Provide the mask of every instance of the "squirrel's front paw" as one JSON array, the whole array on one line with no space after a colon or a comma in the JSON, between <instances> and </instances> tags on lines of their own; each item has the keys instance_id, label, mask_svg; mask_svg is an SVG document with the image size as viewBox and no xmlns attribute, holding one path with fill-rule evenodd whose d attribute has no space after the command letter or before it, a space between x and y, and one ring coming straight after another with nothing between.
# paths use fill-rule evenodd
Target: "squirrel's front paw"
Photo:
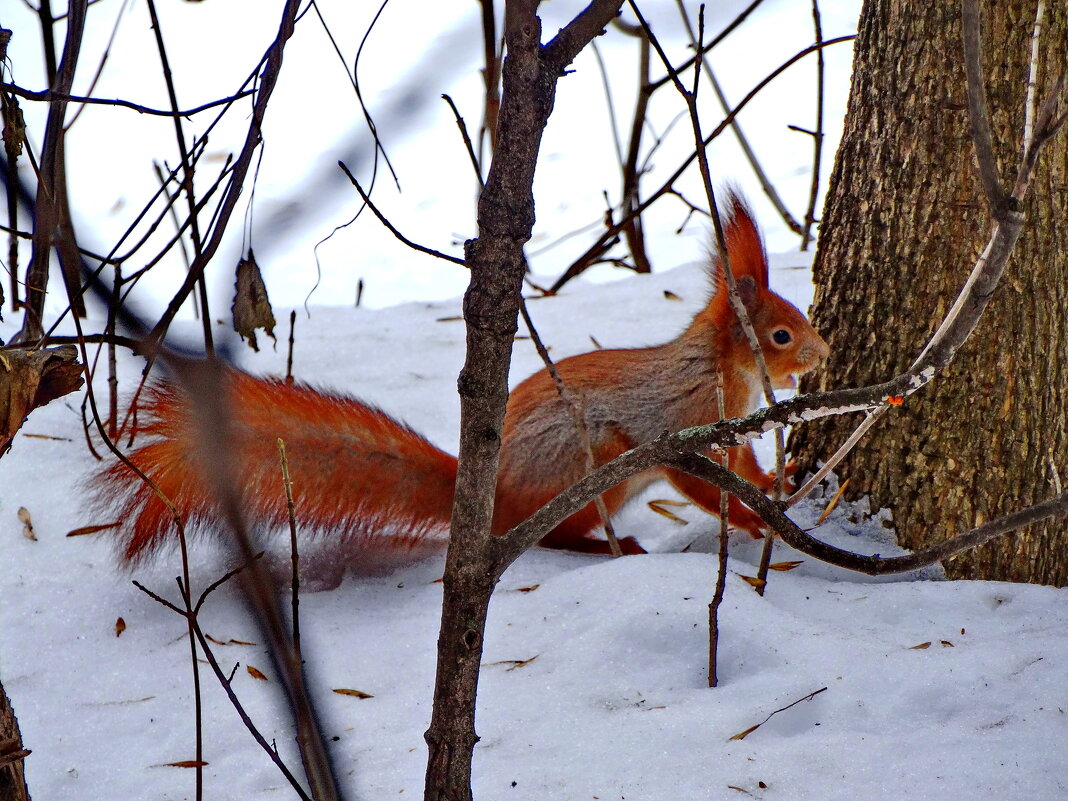
<instances>
[{"instance_id":1,"label":"squirrel's front paw","mask_svg":"<svg viewBox=\"0 0 1068 801\"><path fill-rule=\"evenodd\" d=\"M628 536L624 538L618 539L619 546L623 555L629 555L646 554L647 552L638 542L636 538Z\"/></svg>"}]
</instances>

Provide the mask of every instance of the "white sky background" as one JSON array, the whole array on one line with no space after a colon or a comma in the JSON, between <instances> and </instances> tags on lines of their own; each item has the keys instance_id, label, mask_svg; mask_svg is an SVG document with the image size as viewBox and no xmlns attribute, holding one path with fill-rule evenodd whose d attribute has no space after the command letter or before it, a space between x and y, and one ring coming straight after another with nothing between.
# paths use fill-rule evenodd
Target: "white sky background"
<instances>
[{"instance_id":1,"label":"white sky background","mask_svg":"<svg viewBox=\"0 0 1068 801\"><path fill-rule=\"evenodd\" d=\"M470 0L413 4L392 0L368 38L359 65L359 85L399 178L399 192L381 161L373 198L403 232L422 244L462 256L462 242L475 234L475 177L442 93L453 96L474 135L481 118L481 31L478 5ZM372 140L346 73L313 11L304 16L286 50L280 81L269 107L254 205L252 243L275 305L301 305L316 285L315 245L358 210L359 199L335 164L342 158L366 187L372 175ZM618 203L620 182L601 76L589 49L574 62L575 73L560 81L555 111L546 134L536 181L537 224L528 250L535 272L556 276L593 241L590 231L552 246L572 231L599 224L604 212L603 191ZM69 132L67 165L75 221L83 247L108 250L158 186L152 160L178 163L172 121L121 108L90 105ZM282 3L159 2L157 6L181 105L186 109L234 93L275 35ZM370 306L457 296L467 284L464 269L409 251L367 213L317 249L323 277L309 301L313 305L352 304L358 278L365 280L364 304ZM810 185L812 141L786 125L814 125L816 60L811 56L780 76L739 117L768 173L799 220L804 212ZM119 27L94 95L167 109L166 92L145 3L103 0L91 7L74 93L85 94L121 11ZM810 6L806 3L768 1L712 53L712 63L730 99L738 100L770 71L814 40ZM695 220L676 236L687 209L669 197L647 212L646 227L651 259L659 270L702 257L707 227ZM731 135L723 135L710 150L714 178L739 182L753 199L773 252L798 244L765 200ZM13 0L0 13L0 24L15 31L8 54L14 80L27 88L45 88L36 16ZM613 30L597 40L608 66L620 131L626 137L637 76L637 42ZM234 267L241 254L250 181L209 275L213 317L229 317ZM824 185L832 164L848 85L851 47L845 44L828 48ZM250 99L244 99L213 133L197 176L197 190L204 193L228 153L238 153L247 128ZM350 66L378 5L322 0L319 6ZM692 148L690 125L680 118L654 156L642 189L652 193ZM138 289L134 299L145 310L171 296L185 269L176 250ZM687 41L674 3L656 2L644 9L676 64L685 57ZM854 31L859 1L824 3L824 38ZM684 108L670 86L655 94L650 120L659 135ZM584 4L554 0L542 6L545 41ZM717 3L707 12L709 37L723 28L746 3ZM35 153L40 151L45 105L22 100ZM711 130L722 117L707 81L702 86L705 130ZM690 201L705 205L694 165L681 185ZM187 140L215 117L209 110L184 123ZM141 267L156 250L149 245L125 266L127 274ZM51 313L62 309L60 282L52 280ZM171 237L173 225L165 220L157 240ZM23 177L32 183L32 172L23 158ZM653 76L664 74L654 54ZM600 277L620 275L605 266ZM19 274L30 255L24 247Z\"/></svg>"}]
</instances>

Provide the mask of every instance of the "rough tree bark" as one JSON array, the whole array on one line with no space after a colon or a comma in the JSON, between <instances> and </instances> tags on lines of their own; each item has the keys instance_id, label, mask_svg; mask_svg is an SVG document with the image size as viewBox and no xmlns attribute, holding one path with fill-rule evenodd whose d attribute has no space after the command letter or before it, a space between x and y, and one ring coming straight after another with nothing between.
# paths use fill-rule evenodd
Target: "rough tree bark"
<instances>
[{"instance_id":1,"label":"rough tree bark","mask_svg":"<svg viewBox=\"0 0 1068 801\"><path fill-rule=\"evenodd\" d=\"M0 801L29 801L30 796L25 782L23 760L30 753L24 748L17 720L5 691L0 684Z\"/></svg>"},{"instance_id":2,"label":"rough tree bark","mask_svg":"<svg viewBox=\"0 0 1068 801\"><path fill-rule=\"evenodd\" d=\"M833 349L827 370L805 382L804 390L869 384L907 368L942 319L988 236L988 219L975 163L966 108L959 5L908 0L867 0L862 11L845 132L832 176L814 271L817 290L812 320ZM873 508L890 508L901 544L914 549L1054 495L1068 478L1068 239L1068 139L1062 131L1043 151L1025 210L1029 219L1006 276L977 331L945 374L892 415L887 415L838 469L854 498L869 494ZM1035 11L1035 0L1001 0L981 3L986 81L1002 182L1010 186L1020 150ZM951 575L1068 585L1068 528L1056 518L956 558L946 566ZM1068 5L1047 2L1039 48L1037 97L1044 98L1068 62ZM803 466L831 454L857 421L843 416L796 429L790 447Z\"/></svg>"}]
</instances>

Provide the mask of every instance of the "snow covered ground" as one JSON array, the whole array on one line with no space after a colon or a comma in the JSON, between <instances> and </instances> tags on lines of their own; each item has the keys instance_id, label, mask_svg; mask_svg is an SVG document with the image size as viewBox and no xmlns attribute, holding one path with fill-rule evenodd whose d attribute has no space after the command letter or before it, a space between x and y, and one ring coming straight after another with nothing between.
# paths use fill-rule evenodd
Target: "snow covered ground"
<instances>
[{"instance_id":1,"label":"snow covered ground","mask_svg":"<svg viewBox=\"0 0 1068 801\"><path fill-rule=\"evenodd\" d=\"M541 551L527 553L505 574L492 604L480 694L475 771L476 798L524 799L834 799L1062 799L1066 794L1068 621L1064 590L996 583L915 580L875 583L807 560L799 569L772 575L767 595L760 599L736 574L753 574L758 549L750 542L735 543L722 621L720 687L706 688L707 610L716 568L707 550L716 524L691 507L679 510L689 525L674 524L638 501L621 515L618 533L635 536L656 553L617 560ZM67 531L93 522L80 482L96 466L84 447L75 397L35 412L0 463L0 517L4 539L4 570L0 574L0 668L30 750L26 773L35 798L192 798L193 771L169 764L194 758L189 648L182 620L132 587L131 577L176 600L177 556L173 553L131 576L118 569L106 533L66 539ZM440 597L441 558L382 576L348 578L338 590L302 596L302 630L314 691L347 798L418 797L422 786ZM453 384L463 353L457 300L373 310L318 308L298 320L294 373L303 380L348 390L390 409L445 448L454 449L458 413ZM563 296L531 302L535 322L557 358L589 348L591 335L604 346L651 344L674 335L705 296L702 271L694 266L603 285L577 284ZM238 664L234 686L262 731L296 767L291 729L279 704L278 682L236 595L225 589L211 598L201 617L207 633L224 644L215 649L226 670ZM211 676L205 682L206 798L294 797L272 764L253 742ZM897 553L881 520L842 506L815 533L840 545L884 554ZM772 283L804 307L808 286L803 256L776 257ZM264 373L284 370L284 352L239 353L246 369ZM529 340L517 341L513 383L539 366ZM200 587L214 574L210 546L193 549ZM774 716L743 740L730 740L777 710L825 687L825 691ZM38 541L20 536L19 507L30 511ZM823 504L820 500L798 510L801 522L811 525ZM648 497L674 497L666 486L653 486ZM373 698L335 694L332 689L357 689ZM246 665L266 673L266 682L251 677ZM776 560L797 556L780 544Z\"/></svg>"}]
</instances>

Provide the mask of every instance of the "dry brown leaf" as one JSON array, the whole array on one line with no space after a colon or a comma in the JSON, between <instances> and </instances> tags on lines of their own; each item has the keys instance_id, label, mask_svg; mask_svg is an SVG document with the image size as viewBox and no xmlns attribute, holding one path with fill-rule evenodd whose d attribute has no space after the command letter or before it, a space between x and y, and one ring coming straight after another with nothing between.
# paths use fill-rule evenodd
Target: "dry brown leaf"
<instances>
[{"instance_id":1,"label":"dry brown leaf","mask_svg":"<svg viewBox=\"0 0 1068 801\"><path fill-rule=\"evenodd\" d=\"M123 617L121 616L117 618L114 629L115 629L115 636L118 637L126 630L126 624Z\"/></svg>"},{"instance_id":2,"label":"dry brown leaf","mask_svg":"<svg viewBox=\"0 0 1068 801\"><path fill-rule=\"evenodd\" d=\"M250 676L255 679L264 681L268 681L267 676L262 672L256 668L250 665L246 665L246 670Z\"/></svg>"},{"instance_id":3,"label":"dry brown leaf","mask_svg":"<svg viewBox=\"0 0 1068 801\"><path fill-rule=\"evenodd\" d=\"M4 95L0 101L3 105L3 131L2 135L5 152L8 158L16 158L22 155L22 145L26 143L26 120L22 120L22 109L18 104L18 97L13 93ZM0 60L6 59L7 47L7 41L11 36L11 31L3 31L4 40L3 45L3 56Z\"/></svg>"},{"instance_id":4,"label":"dry brown leaf","mask_svg":"<svg viewBox=\"0 0 1068 801\"><path fill-rule=\"evenodd\" d=\"M669 506L681 507L690 505L689 503L665 499L654 499L647 503L649 509L680 525L688 525L688 521L678 516L664 507Z\"/></svg>"},{"instance_id":5,"label":"dry brown leaf","mask_svg":"<svg viewBox=\"0 0 1068 801\"><path fill-rule=\"evenodd\" d=\"M731 785L727 785L728 789L730 789L744 793L749 795L753 795L749 791L737 786Z\"/></svg>"},{"instance_id":6,"label":"dry brown leaf","mask_svg":"<svg viewBox=\"0 0 1068 801\"><path fill-rule=\"evenodd\" d=\"M217 645L222 646L238 645L245 646L252 646L256 643L237 640L233 638L224 641L216 638L209 634L205 633L205 637L211 642Z\"/></svg>"},{"instance_id":7,"label":"dry brown leaf","mask_svg":"<svg viewBox=\"0 0 1068 801\"><path fill-rule=\"evenodd\" d=\"M541 584L536 584L528 586L514 589L517 592L528 593L533 591L539 588Z\"/></svg>"},{"instance_id":8,"label":"dry brown leaf","mask_svg":"<svg viewBox=\"0 0 1068 801\"><path fill-rule=\"evenodd\" d=\"M259 267L250 247L247 258L239 261L236 270L235 295L232 310L234 329L255 351L259 351L255 330L261 327L275 342L274 327L276 323Z\"/></svg>"},{"instance_id":9,"label":"dry brown leaf","mask_svg":"<svg viewBox=\"0 0 1068 801\"><path fill-rule=\"evenodd\" d=\"M757 724L750 727L730 737L728 741L742 740L751 733L759 728L763 724Z\"/></svg>"},{"instance_id":10,"label":"dry brown leaf","mask_svg":"<svg viewBox=\"0 0 1068 801\"><path fill-rule=\"evenodd\" d=\"M596 338L589 334L589 338L594 347L599 350L602 349L602 345L601 345Z\"/></svg>"},{"instance_id":11,"label":"dry brown leaf","mask_svg":"<svg viewBox=\"0 0 1068 801\"><path fill-rule=\"evenodd\" d=\"M182 768L193 768L206 766L210 764L209 762L201 760L184 760L164 764L167 766Z\"/></svg>"},{"instance_id":12,"label":"dry brown leaf","mask_svg":"<svg viewBox=\"0 0 1068 801\"><path fill-rule=\"evenodd\" d=\"M23 523L23 536L32 541L38 541L35 534L30 513L25 507L19 507L17 514L19 521Z\"/></svg>"},{"instance_id":13,"label":"dry brown leaf","mask_svg":"<svg viewBox=\"0 0 1068 801\"><path fill-rule=\"evenodd\" d=\"M490 663L485 663L483 666L487 667L492 666L509 665L506 671L511 671L529 664L535 660L538 655L536 655L524 660L502 660Z\"/></svg>"},{"instance_id":14,"label":"dry brown leaf","mask_svg":"<svg viewBox=\"0 0 1068 801\"><path fill-rule=\"evenodd\" d=\"M803 564L803 560L793 560L789 561L785 561L769 564L769 569L782 572L793 570Z\"/></svg>"},{"instance_id":15,"label":"dry brown leaf","mask_svg":"<svg viewBox=\"0 0 1068 801\"><path fill-rule=\"evenodd\" d=\"M48 435L32 433L24 433L23 436L29 438L33 438L54 441L70 442L74 441L70 438Z\"/></svg>"},{"instance_id":16,"label":"dry brown leaf","mask_svg":"<svg viewBox=\"0 0 1068 801\"><path fill-rule=\"evenodd\" d=\"M374 698L373 695L355 689L337 688L332 691L338 694L364 699Z\"/></svg>"},{"instance_id":17,"label":"dry brown leaf","mask_svg":"<svg viewBox=\"0 0 1068 801\"><path fill-rule=\"evenodd\" d=\"M955 647L953 643L947 640L941 640L940 643L943 647Z\"/></svg>"},{"instance_id":18,"label":"dry brown leaf","mask_svg":"<svg viewBox=\"0 0 1068 801\"><path fill-rule=\"evenodd\" d=\"M19 348L0 349L0 457L10 448L16 433L33 410L80 388L83 382L81 366L77 361L78 350L73 345L54 348L35 350Z\"/></svg>"},{"instance_id":19,"label":"dry brown leaf","mask_svg":"<svg viewBox=\"0 0 1068 801\"><path fill-rule=\"evenodd\" d=\"M829 688L825 686L804 696L789 704L773 711L761 722L742 731L728 738L728 742L735 740L742 740L751 733L765 724L774 716L791 708L805 701L809 701L816 696L826 691Z\"/></svg>"},{"instance_id":20,"label":"dry brown leaf","mask_svg":"<svg viewBox=\"0 0 1068 801\"><path fill-rule=\"evenodd\" d=\"M663 294L666 299L671 300L677 301L681 301L682 299L679 295L669 290L664 290Z\"/></svg>"},{"instance_id":21,"label":"dry brown leaf","mask_svg":"<svg viewBox=\"0 0 1068 801\"><path fill-rule=\"evenodd\" d=\"M766 581L759 578L738 574L740 578L751 586L756 589L762 588L766 585Z\"/></svg>"},{"instance_id":22,"label":"dry brown leaf","mask_svg":"<svg viewBox=\"0 0 1068 801\"><path fill-rule=\"evenodd\" d=\"M910 650L922 650L926 649L930 647L932 643L929 641L911 647Z\"/></svg>"},{"instance_id":23,"label":"dry brown leaf","mask_svg":"<svg viewBox=\"0 0 1068 801\"><path fill-rule=\"evenodd\" d=\"M447 316L445 317L436 318L436 322L452 322L463 321L464 318L461 316Z\"/></svg>"},{"instance_id":24,"label":"dry brown leaf","mask_svg":"<svg viewBox=\"0 0 1068 801\"><path fill-rule=\"evenodd\" d=\"M116 528L120 526L120 522L116 521L111 523L85 526L72 530L65 535L67 537L74 537L87 535Z\"/></svg>"},{"instance_id":25,"label":"dry brown leaf","mask_svg":"<svg viewBox=\"0 0 1068 801\"><path fill-rule=\"evenodd\" d=\"M815 524L817 526L821 525L835 508L840 500L845 490L848 487L850 479L846 479L840 486L838 490L827 505Z\"/></svg>"}]
</instances>

